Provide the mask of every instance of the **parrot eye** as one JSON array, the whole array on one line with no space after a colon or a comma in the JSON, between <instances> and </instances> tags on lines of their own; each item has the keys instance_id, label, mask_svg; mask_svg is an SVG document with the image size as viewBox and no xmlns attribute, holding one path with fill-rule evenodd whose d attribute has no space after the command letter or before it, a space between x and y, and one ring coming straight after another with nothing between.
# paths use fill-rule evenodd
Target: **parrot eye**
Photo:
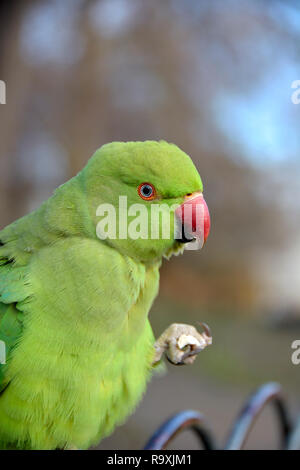
<instances>
[{"instance_id":1,"label":"parrot eye","mask_svg":"<svg viewBox=\"0 0 300 470\"><path fill-rule=\"evenodd\" d=\"M143 183L139 185L138 189L138 193L141 198L145 200L150 200L154 199L155 195L155 190L154 186L150 183Z\"/></svg>"}]
</instances>

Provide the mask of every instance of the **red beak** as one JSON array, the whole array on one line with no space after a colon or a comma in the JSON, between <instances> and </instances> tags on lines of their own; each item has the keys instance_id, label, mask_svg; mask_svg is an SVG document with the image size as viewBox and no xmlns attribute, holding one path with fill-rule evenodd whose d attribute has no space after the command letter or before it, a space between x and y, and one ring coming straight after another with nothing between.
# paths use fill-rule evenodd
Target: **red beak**
<instances>
[{"instance_id":1,"label":"red beak","mask_svg":"<svg viewBox=\"0 0 300 470\"><path fill-rule=\"evenodd\" d=\"M185 202L176 209L175 213L181 225L182 231L181 236L176 239L186 243L194 239L201 240L203 245L208 237L210 230L210 224L211 226L209 210L202 193L197 192L187 196Z\"/></svg>"}]
</instances>

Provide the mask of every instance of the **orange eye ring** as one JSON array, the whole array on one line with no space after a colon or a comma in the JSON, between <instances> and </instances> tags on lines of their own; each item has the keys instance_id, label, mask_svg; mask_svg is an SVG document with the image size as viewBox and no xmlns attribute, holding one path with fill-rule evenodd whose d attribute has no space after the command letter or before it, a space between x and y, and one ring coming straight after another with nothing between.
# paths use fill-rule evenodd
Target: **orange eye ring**
<instances>
[{"instance_id":1,"label":"orange eye ring","mask_svg":"<svg viewBox=\"0 0 300 470\"><path fill-rule=\"evenodd\" d=\"M151 183L143 182L145 183L141 183L138 187L138 193L141 198L145 200L153 200L156 196L156 192L154 187Z\"/></svg>"}]
</instances>

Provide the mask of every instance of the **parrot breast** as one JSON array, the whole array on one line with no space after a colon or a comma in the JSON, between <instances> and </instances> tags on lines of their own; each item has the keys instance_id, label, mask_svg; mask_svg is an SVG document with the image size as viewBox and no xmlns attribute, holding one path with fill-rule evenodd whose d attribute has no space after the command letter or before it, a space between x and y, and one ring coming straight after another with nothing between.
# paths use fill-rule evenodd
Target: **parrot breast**
<instances>
[{"instance_id":1,"label":"parrot breast","mask_svg":"<svg viewBox=\"0 0 300 470\"><path fill-rule=\"evenodd\" d=\"M158 265L150 269L120 255L117 251L92 240L66 239L39 252L31 262L28 280L33 295L18 306L24 313L24 327L22 337L13 352L8 368L10 383L0 396L0 447L14 446L18 448L43 449L65 448L71 445L85 450L112 432L116 425L122 422L134 408L140 399L151 375L151 367L154 351L154 337L147 316L158 289Z\"/></svg>"}]
</instances>

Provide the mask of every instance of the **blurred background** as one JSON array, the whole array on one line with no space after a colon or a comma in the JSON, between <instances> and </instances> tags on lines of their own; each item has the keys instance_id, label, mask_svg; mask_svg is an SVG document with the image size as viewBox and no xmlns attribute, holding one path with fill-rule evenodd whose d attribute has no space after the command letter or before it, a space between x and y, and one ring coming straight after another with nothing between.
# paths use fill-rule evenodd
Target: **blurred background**
<instances>
[{"instance_id":1,"label":"blurred background","mask_svg":"<svg viewBox=\"0 0 300 470\"><path fill-rule=\"evenodd\" d=\"M299 208L300 186L299 133L300 107L292 103L292 82L300 78L300 5L296 0L244 0L163 0L19 0L18 2L2 1L0 5L0 79L6 82L6 104L0 107L0 229L41 204L56 187L77 173L96 149L108 141L162 139L175 143L192 157L204 180L205 196L212 215L212 230L208 242L201 252L191 251L163 263L160 294L150 314L156 336L173 321L196 324L197 320L207 322L213 331L214 345L201 354L193 367L179 368L168 365L168 374L153 379L142 402L133 416L110 437L99 444L101 449L140 449L151 434L169 415L186 408L202 410L221 443L247 395L263 382L273 380L282 384L294 415L299 408L300 367L291 363L291 342L300 337L300 219ZM247 448L272 448L277 446L273 415L266 409L248 442ZM193 436L185 433L174 442L174 448L198 448Z\"/></svg>"}]
</instances>

